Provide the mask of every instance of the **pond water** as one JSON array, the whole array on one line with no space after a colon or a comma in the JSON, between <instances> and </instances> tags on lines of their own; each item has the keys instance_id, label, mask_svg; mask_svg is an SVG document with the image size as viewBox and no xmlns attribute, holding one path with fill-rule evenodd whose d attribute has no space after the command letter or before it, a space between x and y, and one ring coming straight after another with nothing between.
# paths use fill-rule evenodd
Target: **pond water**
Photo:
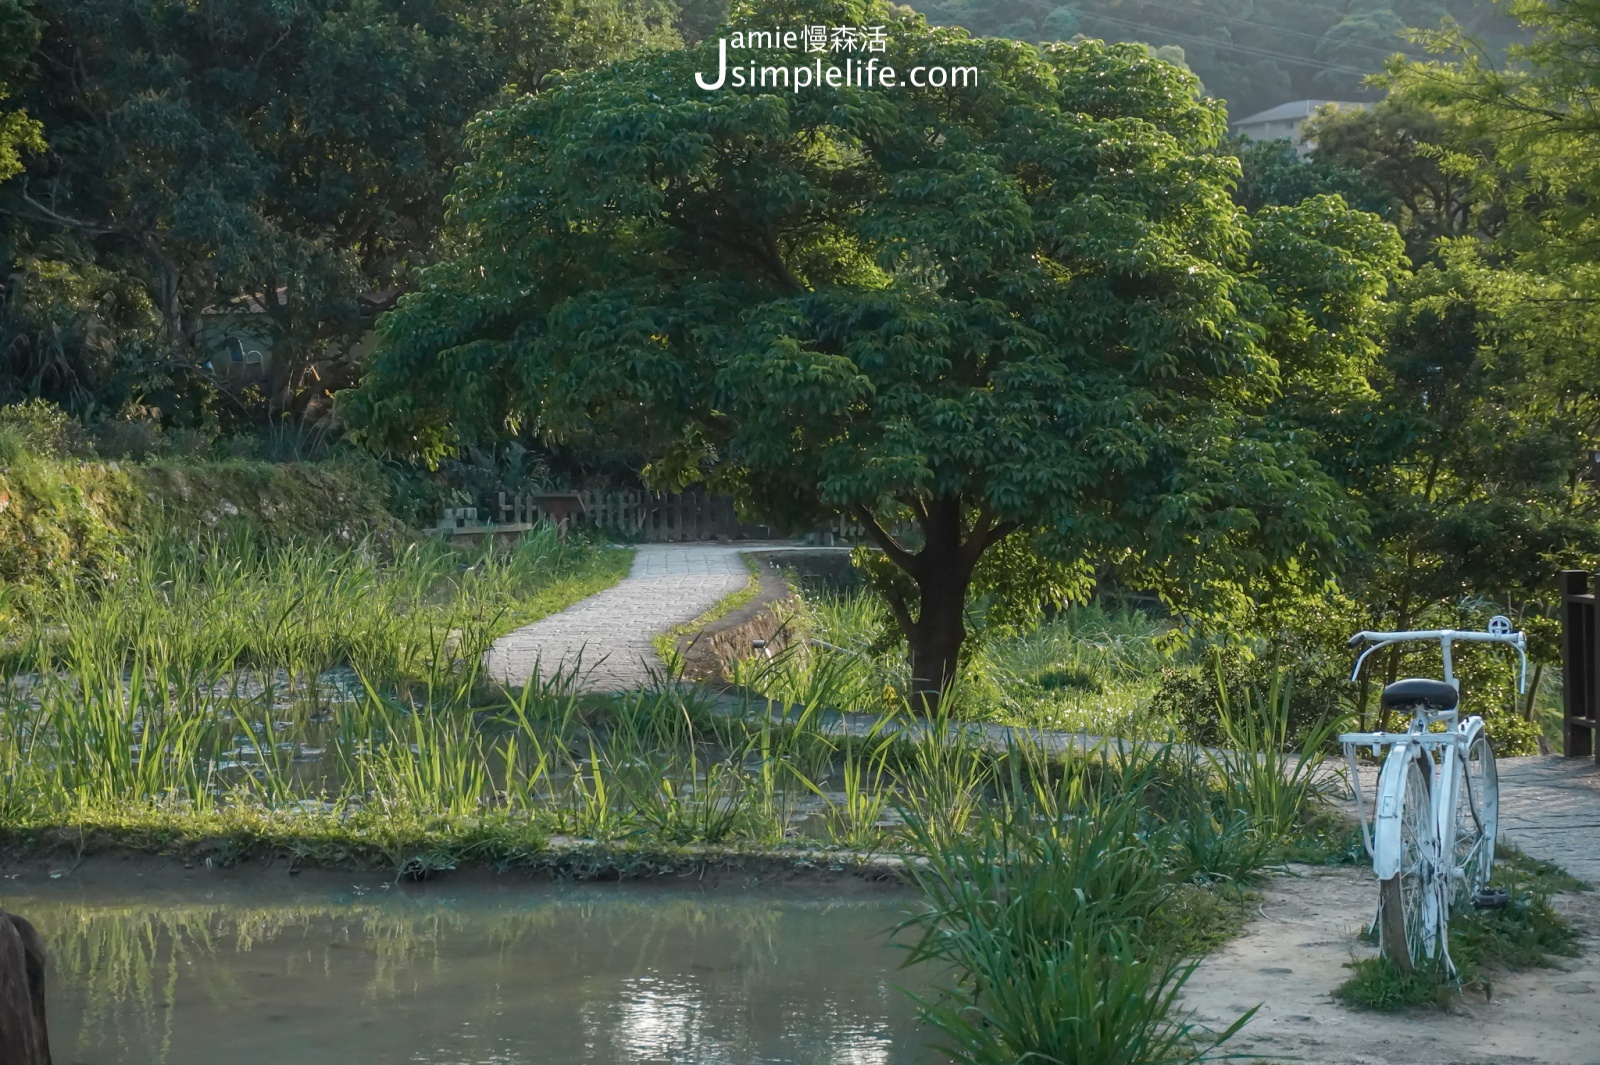
<instances>
[{"instance_id":1,"label":"pond water","mask_svg":"<svg viewBox=\"0 0 1600 1065\"><path fill-rule=\"evenodd\" d=\"M70 876L54 883L0 883L0 905L35 922L51 950L48 1017L57 1065L184 1065L223 1062L308 1065L409 1062L443 1065L521 1065L525 1063L673 1063L677 1065L907 1065L937 1060L902 988L924 990L924 974L898 968L903 954L886 933L905 913L905 899L635 886L431 882L404 886L346 876L228 878L197 871L194 881L162 886Z\"/></svg>"}]
</instances>

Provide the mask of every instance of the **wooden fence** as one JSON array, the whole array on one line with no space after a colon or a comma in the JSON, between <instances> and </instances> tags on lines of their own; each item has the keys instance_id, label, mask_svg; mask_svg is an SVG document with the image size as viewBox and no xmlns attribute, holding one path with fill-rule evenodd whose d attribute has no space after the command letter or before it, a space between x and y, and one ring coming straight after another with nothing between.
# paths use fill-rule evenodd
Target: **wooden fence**
<instances>
[{"instance_id":1,"label":"wooden fence","mask_svg":"<svg viewBox=\"0 0 1600 1065\"><path fill-rule=\"evenodd\" d=\"M815 529L810 538L825 544L850 544L871 542L863 525L855 518L845 515L839 515ZM892 523L887 531L902 544L915 544L921 532L914 523L909 521Z\"/></svg>"},{"instance_id":2,"label":"wooden fence","mask_svg":"<svg viewBox=\"0 0 1600 1065\"><path fill-rule=\"evenodd\" d=\"M517 494L500 493L498 498L499 520L494 527L501 531L522 531L543 520L562 527L583 526L615 531L646 542L672 542L771 537L773 532L769 527L741 523L731 499L694 492L670 494L639 490L631 491Z\"/></svg>"},{"instance_id":3,"label":"wooden fence","mask_svg":"<svg viewBox=\"0 0 1600 1065\"><path fill-rule=\"evenodd\" d=\"M601 492L498 493L496 505L480 515L479 507L447 509L435 529L439 534L467 537L522 533L545 521L563 528L579 526L611 531L645 542L677 542L725 539L766 539L784 533L766 526L741 523L731 499L692 491L674 494L638 490ZM867 538L859 522L841 515L805 534L805 540L826 546L864 542ZM908 523L891 529L897 537L916 536L916 530Z\"/></svg>"}]
</instances>

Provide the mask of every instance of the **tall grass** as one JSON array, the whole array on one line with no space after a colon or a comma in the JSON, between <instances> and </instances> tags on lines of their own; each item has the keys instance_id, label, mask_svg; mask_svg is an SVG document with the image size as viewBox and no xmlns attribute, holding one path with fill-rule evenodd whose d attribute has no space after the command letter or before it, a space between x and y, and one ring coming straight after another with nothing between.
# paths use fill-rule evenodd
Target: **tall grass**
<instances>
[{"instance_id":1,"label":"tall grass","mask_svg":"<svg viewBox=\"0 0 1600 1065\"><path fill-rule=\"evenodd\" d=\"M1220 749L1208 748L1205 753L1231 807L1246 812L1261 831L1271 834L1275 843L1300 827L1302 815L1312 800L1318 798L1331 781L1319 775L1319 767L1334 738L1348 726L1347 714L1314 722L1292 747L1290 740L1292 684L1281 671L1273 673L1265 692L1246 691L1240 706L1232 706L1224 690L1218 712L1226 746Z\"/></svg>"},{"instance_id":2,"label":"tall grass","mask_svg":"<svg viewBox=\"0 0 1600 1065\"><path fill-rule=\"evenodd\" d=\"M41 607L0 634L0 767L9 786L4 809L14 817L67 819L146 806L206 812L220 802L260 802L273 806L325 795L305 789L298 763L313 734L332 733L345 799L460 816L475 810L491 791L488 754L469 710L483 692L477 665L495 636L525 617L559 606L621 576L627 562L603 547L562 541L546 528L514 549L463 554L431 540L386 557L375 543L323 541L295 546L269 545L244 536L187 540L172 534L138 542L120 579L103 587L65 586L39 601ZM330 728L328 685L336 680L348 690L330 696L343 707Z\"/></svg>"}]
</instances>

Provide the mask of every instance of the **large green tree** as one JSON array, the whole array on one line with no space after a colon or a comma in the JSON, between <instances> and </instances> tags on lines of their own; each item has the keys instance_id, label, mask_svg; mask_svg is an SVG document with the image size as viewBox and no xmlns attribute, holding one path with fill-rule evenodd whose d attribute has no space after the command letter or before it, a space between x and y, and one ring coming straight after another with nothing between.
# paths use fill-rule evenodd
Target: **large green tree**
<instances>
[{"instance_id":1,"label":"large green tree","mask_svg":"<svg viewBox=\"0 0 1600 1065\"><path fill-rule=\"evenodd\" d=\"M1200 99L1194 77L1135 46L1022 44L927 28L918 16L855 0L763 7L759 24L889 25L890 49L880 57L904 79L914 66L976 66L975 88L698 89L694 75L716 73L717 45L618 63L481 117L453 197L446 257L381 325L382 350L343 410L372 446L429 457L524 426L563 440L622 435L648 449L659 482L709 481L770 519L800 523L843 512L860 520L898 578L881 584L907 640L916 687L933 698L957 672L968 586L996 545L1019 544L1075 574L1104 563L1175 601L1224 602L1254 579L1327 570L1355 532L1329 479L1308 458L1309 437L1279 415L1288 393L1313 393L1332 403L1361 390L1375 312L1400 258L1394 231L1328 196L1246 217L1229 199L1237 164L1215 150L1226 124L1220 106ZM811 62L805 54L757 54L757 66Z\"/></svg>"},{"instance_id":2,"label":"large green tree","mask_svg":"<svg viewBox=\"0 0 1600 1065\"><path fill-rule=\"evenodd\" d=\"M1401 293L1369 427L1380 431L1363 447L1373 460L1357 477L1370 498L1379 553L1370 568L1377 597L1402 622L1479 596L1520 615L1536 638L1536 654L1545 664L1557 660L1555 569L1600 566L1600 494L1593 457L1600 441L1600 279L1593 254L1600 228L1600 77L1592 56L1600 45L1600 4L1590 0L1517 0L1504 7L1527 27L1527 41L1512 48L1509 63L1492 63L1478 44L1456 30L1434 36L1438 60L1396 65L1387 77L1391 97L1370 116L1344 124L1318 148L1361 167L1395 191L1396 219L1427 266Z\"/></svg>"},{"instance_id":3,"label":"large green tree","mask_svg":"<svg viewBox=\"0 0 1600 1065\"><path fill-rule=\"evenodd\" d=\"M354 369L342 356L371 323L363 297L399 288L430 254L466 122L510 85L531 92L551 73L674 42L671 5L655 0L274 0L35 0L42 36L30 59L34 75L17 96L45 126L51 149L0 191L13 274L32 277L37 262L113 293L125 279L138 284L155 319L154 339L138 355L149 380L193 375L207 355L198 341L205 311L229 303L256 308L280 355L268 390L277 411ZM35 352L48 329L36 318L18 325ZM18 383L38 377L33 363L13 370Z\"/></svg>"},{"instance_id":4,"label":"large green tree","mask_svg":"<svg viewBox=\"0 0 1600 1065\"><path fill-rule=\"evenodd\" d=\"M1351 403L1303 410L1296 417L1318 429L1323 465L1363 504L1371 531L1342 582L1370 627L1401 628L1480 623L1488 613L1511 613L1532 634L1536 671L1520 713L1531 716L1544 667L1558 660L1555 570L1600 565L1600 496L1593 456L1600 442L1600 278L1593 265L1600 185L1600 76L1590 59L1600 41L1600 4L1527 2L1509 8L1527 21L1528 43L1512 48L1510 64L1489 63L1484 50L1455 31L1435 35L1436 61L1395 64L1385 79L1391 93L1367 112L1339 112L1318 122L1310 163L1254 145L1243 155L1247 177L1240 190L1250 203L1295 202L1306 190L1353 190L1400 229L1417 271L1393 293L1381 360L1370 369L1371 392ZM1534 728L1491 714L1497 745L1530 751ZM1403 663L1396 654L1378 664L1391 680Z\"/></svg>"}]
</instances>

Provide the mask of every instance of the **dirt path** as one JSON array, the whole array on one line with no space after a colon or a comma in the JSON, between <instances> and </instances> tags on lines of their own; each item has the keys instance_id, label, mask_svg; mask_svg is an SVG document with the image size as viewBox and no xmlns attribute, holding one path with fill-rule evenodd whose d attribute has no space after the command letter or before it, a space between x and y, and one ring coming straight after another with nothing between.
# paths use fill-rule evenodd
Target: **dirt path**
<instances>
[{"instance_id":1,"label":"dirt path","mask_svg":"<svg viewBox=\"0 0 1600 1065\"><path fill-rule=\"evenodd\" d=\"M1471 994L1454 1013L1422 1011L1393 1015L1348 1010L1333 1000L1330 992L1347 977L1346 963L1374 952L1356 938L1370 919L1376 893L1369 869L1293 867L1293 875L1274 877L1265 888L1260 916L1243 935L1206 958L1189 983L1184 1001L1199 1022L1221 1029L1250 1007L1261 1004L1260 1012L1229 1047L1274 1061L1345 1065L1600 1065L1600 1037L1591 1010L1600 987L1600 896L1593 892L1558 896L1557 904L1581 931L1580 957L1560 960L1561 969L1491 973L1492 998Z\"/></svg>"},{"instance_id":2,"label":"dirt path","mask_svg":"<svg viewBox=\"0 0 1600 1065\"><path fill-rule=\"evenodd\" d=\"M1237 939L1203 960L1184 997L1196 1020L1219 1029L1258 1002L1263 1007L1241 1035L1235 1050L1264 1055L1267 1060L1312 1062L1321 1065L1600 1065L1600 1033L1591 1010L1600 990L1600 891L1558 895L1554 902L1580 933L1578 957L1556 960L1560 968L1488 973L1492 995L1468 994L1452 1014L1423 1011L1394 1015L1349 1010L1334 1001L1330 992L1346 978L1349 960L1373 956L1374 948L1357 938L1371 919L1377 891L1370 869L1296 867L1292 876L1277 876L1266 885L1260 917ZM1600 768L1584 760L1536 757L1500 759L1501 832L1529 855L1553 862L1590 883L1600 881Z\"/></svg>"},{"instance_id":3,"label":"dirt path","mask_svg":"<svg viewBox=\"0 0 1600 1065\"><path fill-rule=\"evenodd\" d=\"M645 688L662 668L651 642L654 636L703 614L723 598L746 587L751 577L740 556L745 547L722 544L647 544L638 546L629 574L620 583L561 611L510 633L498 640L485 658L488 675L508 684L522 685L537 673L545 677L576 672L581 687L605 692Z\"/></svg>"}]
</instances>

